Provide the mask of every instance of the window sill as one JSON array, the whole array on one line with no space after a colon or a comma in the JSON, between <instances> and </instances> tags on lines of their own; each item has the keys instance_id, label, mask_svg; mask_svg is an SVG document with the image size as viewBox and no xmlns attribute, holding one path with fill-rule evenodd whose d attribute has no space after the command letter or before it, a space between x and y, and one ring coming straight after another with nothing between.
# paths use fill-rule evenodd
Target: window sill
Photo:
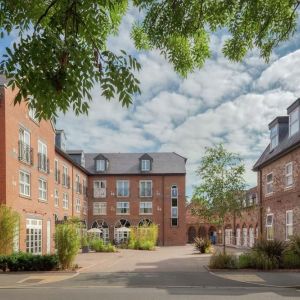
<instances>
[{"instance_id":1,"label":"window sill","mask_svg":"<svg viewBox=\"0 0 300 300\"><path fill-rule=\"evenodd\" d=\"M69 208L63 207L64 210L69 210Z\"/></svg>"},{"instance_id":2,"label":"window sill","mask_svg":"<svg viewBox=\"0 0 300 300\"><path fill-rule=\"evenodd\" d=\"M120 198L129 198L129 195L125 196L120 196L118 195L115 197ZM104 196L103 198L105 198Z\"/></svg>"},{"instance_id":3,"label":"window sill","mask_svg":"<svg viewBox=\"0 0 300 300\"><path fill-rule=\"evenodd\" d=\"M44 199L40 199L39 197L38 201L42 203L48 203L48 202L47 198L46 200Z\"/></svg>"},{"instance_id":4,"label":"window sill","mask_svg":"<svg viewBox=\"0 0 300 300\"><path fill-rule=\"evenodd\" d=\"M144 196L140 195L139 197L144 199L145 198L152 198L153 196L152 195L148 196Z\"/></svg>"},{"instance_id":5,"label":"window sill","mask_svg":"<svg viewBox=\"0 0 300 300\"><path fill-rule=\"evenodd\" d=\"M152 215L154 213L139 213L139 215Z\"/></svg>"},{"instance_id":6,"label":"window sill","mask_svg":"<svg viewBox=\"0 0 300 300\"><path fill-rule=\"evenodd\" d=\"M270 192L270 193L265 194L265 197L269 197L273 196L274 192Z\"/></svg>"},{"instance_id":7,"label":"window sill","mask_svg":"<svg viewBox=\"0 0 300 300\"><path fill-rule=\"evenodd\" d=\"M94 214L93 212L93 216L106 216L107 214L106 213L104 214L105 213L99 214ZM86 215L86 214L85 213L85 215Z\"/></svg>"},{"instance_id":8,"label":"window sill","mask_svg":"<svg viewBox=\"0 0 300 300\"><path fill-rule=\"evenodd\" d=\"M19 194L19 197L30 200L32 200L30 194L29 196L27 195Z\"/></svg>"},{"instance_id":9,"label":"window sill","mask_svg":"<svg viewBox=\"0 0 300 300\"><path fill-rule=\"evenodd\" d=\"M130 213L116 213L116 215L130 215Z\"/></svg>"},{"instance_id":10,"label":"window sill","mask_svg":"<svg viewBox=\"0 0 300 300\"><path fill-rule=\"evenodd\" d=\"M287 185L284 189L284 191L287 191L293 189L295 187L293 183L292 185L288 186Z\"/></svg>"}]
</instances>

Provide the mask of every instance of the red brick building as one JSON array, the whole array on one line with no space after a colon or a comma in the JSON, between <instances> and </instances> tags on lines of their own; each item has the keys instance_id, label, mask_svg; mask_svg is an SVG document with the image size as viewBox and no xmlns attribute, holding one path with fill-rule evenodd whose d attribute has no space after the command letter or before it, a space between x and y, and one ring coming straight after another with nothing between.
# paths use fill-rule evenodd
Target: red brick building
<instances>
[{"instance_id":1,"label":"red brick building","mask_svg":"<svg viewBox=\"0 0 300 300\"><path fill-rule=\"evenodd\" d=\"M19 227L15 230L19 233L15 240L15 250L19 250L37 253L50 253L54 251L54 240L55 222L72 217L79 217L88 227L95 226L102 228L106 239L119 240L125 237L131 231L125 228L132 226L136 226L142 223L156 223L159 227L159 244L164 245L180 245L185 243L185 165L186 159L174 153L126 154L86 154L82 151L66 151L66 139L63 130L56 130L53 123L44 121L38 122L34 114L23 101L20 105L13 106L13 101L16 92L6 87L4 78L0 76L0 203L11 207L21 215Z\"/></svg>"},{"instance_id":2,"label":"red brick building","mask_svg":"<svg viewBox=\"0 0 300 300\"><path fill-rule=\"evenodd\" d=\"M259 227L259 202L257 194L257 187L247 190L243 204L243 209L239 215L232 215L228 216L225 225L225 244L231 246L244 248L252 247L258 237ZM213 224L209 224L197 216L193 215L192 211L194 206L192 203L187 206L186 210L187 242L192 243L195 237L210 238L215 244L223 244L223 229Z\"/></svg>"},{"instance_id":3,"label":"red brick building","mask_svg":"<svg viewBox=\"0 0 300 300\"><path fill-rule=\"evenodd\" d=\"M294 234L299 234L300 230L300 148L300 99L298 99L287 108L287 116L276 117L269 125L270 135L270 143L260 157L254 166L253 170L257 172L258 182L258 193L261 200L261 208L260 221L261 233L263 237L270 240L274 239L287 240Z\"/></svg>"}]
</instances>

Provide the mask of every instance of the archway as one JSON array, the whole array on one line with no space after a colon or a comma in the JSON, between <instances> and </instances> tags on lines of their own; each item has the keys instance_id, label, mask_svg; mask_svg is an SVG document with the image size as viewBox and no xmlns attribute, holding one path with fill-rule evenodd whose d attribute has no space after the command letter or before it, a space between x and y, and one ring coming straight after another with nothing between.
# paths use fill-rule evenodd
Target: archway
<instances>
[{"instance_id":1,"label":"archway","mask_svg":"<svg viewBox=\"0 0 300 300\"><path fill-rule=\"evenodd\" d=\"M242 246L244 247L248 247L248 232L246 224L244 224L242 230Z\"/></svg>"},{"instance_id":2,"label":"archway","mask_svg":"<svg viewBox=\"0 0 300 300\"><path fill-rule=\"evenodd\" d=\"M198 232L198 236L201 238L207 238L207 232L205 227L204 226L200 226Z\"/></svg>"},{"instance_id":3,"label":"archway","mask_svg":"<svg viewBox=\"0 0 300 300\"><path fill-rule=\"evenodd\" d=\"M114 228L114 239L117 244L125 242L128 240L130 232L130 223L128 220L122 219L118 221L117 221Z\"/></svg>"},{"instance_id":4,"label":"archway","mask_svg":"<svg viewBox=\"0 0 300 300\"><path fill-rule=\"evenodd\" d=\"M225 244L228 245L232 245L233 243L233 231L231 225L229 224L230 225L226 225L225 228Z\"/></svg>"},{"instance_id":5,"label":"archway","mask_svg":"<svg viewBox=\"0 0 300 300\"><path fill-rule=\"evenodd\" d=\"M146 227L150 226L152 223L152 221L148 219L144 219L140 220L140 221L138 225L140 227L144 227L142 226Z\"/></svg>"},{"instance_id":6,"label":"archway","mask_svg":"<svg viewBox=\"0 0 300 300\"><path fill-rule=\"evenodd\" d=\"M194 226L190 226L188 230L188 243L193 243L196 236L196 230Z\"/></svg>"},{"instance_id":7,"label":"archway","mask_svg":"<svg viewBox=\"0 0 300 300\"><path fill-rule=\"evenodd\" d=\"M217 230L215 226L210 226L208 231L209 235L209 239L211 240L212 244L216 244L218 239L217 238Z\"/></svg>"},{"instance_id":8,"label":"archway","mask_svg":"<svg viewBox=\"0 0 300 300\"><path fill-rule=\"evenodd\" d=\"M236 246L240 247L241 245L241 229L239 223L236 227Z\"/></svg>"},{"instance_id":9,"label":"archway","mask_svg":"<svg viewBox=\"0 0 300 300\"><path fill-rule=\"evenodd\" d=\"M103 220L98 220L94 221L91 227L92 228L98 228L102 230L101 235L99 235L103 238L104 242L109 242L109 227L107 223Z\"/></svg>"}]
</instances>

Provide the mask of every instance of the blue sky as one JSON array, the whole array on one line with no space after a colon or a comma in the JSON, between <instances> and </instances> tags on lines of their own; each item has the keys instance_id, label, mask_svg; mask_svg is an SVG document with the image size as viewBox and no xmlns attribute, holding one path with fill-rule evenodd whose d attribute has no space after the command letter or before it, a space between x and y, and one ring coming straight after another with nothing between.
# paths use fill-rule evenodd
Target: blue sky
<instances>
[{"instance_id":1,"label":"blue sky","mask_svg":"<svg viewBox=\"0 0 300 300\"><path fill-rule=\"evenodd\" d=\"M269 140L268 123L279 115L285 115L287 106L300 96L300 29L291 40L280 46L275 50L268 65L260 59L257 51L252 51L240 64L229 62L221 53L222 46L227 37L227 33L223 31L211 36L212 59L208 60L202 69L191 74L185 79L180 78L169 64L155 51L137 53L129 36L130 28L137 16L137 11L131 10L123 20L118 37L112 38L109 43L111 50L123 49L136 55L142 65L142 69L138 76L141 82L142 95L136 97L132 106L123 109L117 100L107 102L101 95L101 91L95 86L89 115L77 117L71 112L60 116L56 127L66 131L69 149L82 149L86 152L131 152L174 151L187 158L187 196L192 195L192 186L198 182L195 172L206 147L221 142L230 150L241 154L246 164L246 179L249 186L256 186L256 174L251 171L253 165L267 145ZM0 53L3 53L3 48L9 41L0 41Z\"/></svg>"}]
</instances>

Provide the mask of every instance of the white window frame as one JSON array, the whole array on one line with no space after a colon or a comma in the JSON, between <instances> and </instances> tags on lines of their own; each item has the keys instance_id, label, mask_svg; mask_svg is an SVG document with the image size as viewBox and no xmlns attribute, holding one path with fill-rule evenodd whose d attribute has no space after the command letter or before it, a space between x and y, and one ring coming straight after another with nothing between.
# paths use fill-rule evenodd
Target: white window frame
<instances>
[{"instance_id":1,"label":"white window frame","mask_svg":"<svg viewBox=\"0 0 300 300\"><path fill-rule=\"evenodd\" d=\"M105 198L106 196L106 180L101 180L101 179L99 180L94 180L93 183L93 194L94 198Z\"/></svg>"},{"instance_id":2,"label":"white window frame","mask_svg":"<svg viewBox=\"0 0 300 300\"><path fill-rule=\"evenodd\" d=\"M270 150L271 150L278 146L279 140L279 128L278 124L277 124L273 126L270 131Z\"/></svg>"},{"instance_id":3,"label":"white window frame","mask_svg":"<svg viewBox=\"0 0 300 300\"><path fill-rule=\"evenodd\" d=\"M274 240L274 215L272 212L271 214L267 214L266 217L266 228L267 240ZM271 239L269 236L269 228L273 229L272 230L272 235L273 235ZM268 217L271 216L272 216L272 220L271 224L268 224Z\"/></svg>"},{"instance_id":4,"label":"white window frame","mask_svg":"<svg viewBox=\"0 0 300 300\"><path fill-rule=\"evenodd\" d=\"M46 169L42 169L42 171L47 171L47 151L48 153L47 148L47 144L40 140L38 140L38 153L41 154L41 164L42 168L44 165L46 168Z\"/></svg>"},{"instance_id":5,"label":"white window frame","mask_svg":"<svg viewBox=\"0 0 300 300\"><path fill-rule=\"evenodd\" d=\"M271 172L267 174L266 177L266 195L272 194L274 191L273 180L274 182L273 173L274 172ZM272 175L272 181L269 181L268 183L268 176L271 175ZM271 191L269 191L269 186L271 186Z\"/></svg>"},{"instance_id":6,"label":"white window frame","mask_svg":"<svg viewBox=\"0 0 300 300\"><path fill-rule=\"evenodd\" d=\"M106 215L107 213L107 202L93 202L93 214L94 216L99 215Z\"/></svg>"},{"instance_id":7,"label":"white window frame","mask_svg":"<svg viewBox=\"0 0 300 300\"><path fill-rule=\"evenodd\" d=\"M62 203L63 209L69 209L69 197L68 193L63 193L63 198Z\"/></svg>"},{"instance_id":8,"label":"white window frame","mask_svg":"<svg viewBox=\"0 0 300 300\"><path fill-rule=\"evenodd\" d=\"M28 172L21 170L19 172L19 193L21 196L30 197L31 195L31 174ZM23 180L26 176L28 179L28 181ZM21 177L23 176L23 179ZM23 175L21 175L22 173Z\"/></svg>"},{"instance_id":9,"label":"white window frame","mask_svg":"<svg viewBox=\"0 0 300 300\"><path fill-rule=\"evenodd\" d=\"M47 193L48 189L48 185L47 180L43 179L44 178L39 178L38 181L38 186L39 194L38 199L41 201L45 201L43 202L47 201L48 191Z\"/></svg>"},{"instance_id":10,"label":"white window frame","mask_svg":"<svg viewBox=\"0 0 300 300\"><path fill-rule=\"evenodd\" d=\"M299 130L299 107L298 107L292 111L289 115L289 135L290 137L297 133ZM297 118L292 122L292 114L293 114L295 113ZM296 125L297 128L296 129L293 133L292 130L292 126L295 125Z\"/></svg>"},{"instance_id":11,"label":"white window frame","mask_svg":"<svg viewBox=\"0 0 300 300\"><path fill-rule=\"evenodd\" d=\"M293 234L293 210L287 210L286 213L286 239L287 241L291 239L290 238ZM291 214L290 223L288 223L288 214ZM291 234L289 234L289 229L291 229Z\"/></svg>"},{"instance_id":12,"label":"white window frame","mask_svg":"<svg viewBox=\"0 0 300 300\"><path fill-rule=\"evenodd\" d=\"M23 127L20 127L19 132L19 141L21 141L21 142L29 147L30 147L31 143L29 142L31 142L31 138L30 131Z\"/></svg>"},{"instance_id":13,"label":"white window frame","mask_svg":"<svg viewBox=\"0 0 300 300\"><path fill-rule=\"evenodd\" d=\"M123 202L117 202L116 207L116 214L119 215L129 215L130 213L130 204L129 202L125 202L121 201ZM123 212L123 210L126 210L126 212Z\"/></svg>"},{"instance_id":14,"label":"white window frame","mask_svg":"<svg viewBox=\"0 0 300 300\"><path fill-rule=\"evenodd\" d=\"M58 183L59 179L58 176L59 178L59 163L57 159L55 159L54 162L54 178L56 183Z\"/></svg>"},{"instance_id":15,"label":"white window frame","mask_svg":"<svg viewBox=\"0 0 300 300\"><path fill-rule=\"evenodd\" d=\"M290 162L285 165L285 186L288 187L292 186L294 182L293 181L293 164L294 163ZM288 172L288 168L291 167L290 170L289 174ZM290 179L290 183L289 181Z\"/></svg>"},{"instance_id":16,"label":"white window frame","mask_svg":"<svg viewBox=\"0 0 300 300\"><path fill-rule=\"evenodd\" d=\"M32 253L35 254L42 254L42 245L43 239L42 235L43 227L43 221L38 219L26 219L26 252Z\"/></svg>"},{"instance_id":17,"label":"white window frame","mask_svg":"<svg viewBox=\"0 0 300 300\"><path fill-rule=\"evenodd\" d=\"M80 198L76 198L75 206L76 212L76 213L80 213L81 209L81 203Z\"/></svg>"},{"instance_id":18,"label":"white window frame","mask_svg":"<svg viewBox=\"0 0 300 300\"><path fill-rule=\"evenodd\" d=\"M75 185L76 193L80 193L80 176L81 175L77 174L75 176Z\"/></svg>"},{"instance_id":19,"label":"white window frame","mask_svg":"<svg viewBox=\"0 0 300 300\"><path fill-rule=\"evenodd\" d=\"M64 187L68 187L68 167L65 165L63 165L63 173L62 180L62 184Z\"/></svg>"},{"instance_id":20,"label":"white window frame","mask_svg":"<svg viewBox=\"0 0 300 300\"><path fill-rule=\"evenodd\" d=\"M31 120L35 122L36 123L38 123L38 118L34 115L36 114L36 110L33 108L29 108L28 110L28 114Z\"/></svg>"},{"instance_id":21,"label":"white window frame","mask_svg":"<svg viewBox=\"0 0 300 300\"><path fill-rule=\"evenodd\" d=\"M116 191L117 197L122 197L120 198L129 197L130 191L130 184L129 180L117 180L116 183ZM128 185L127 192L126 194L125 182Z\"/></svg>"},{"instance_id":22,"label":"white window frame","mask_svg":"<svg viewBox=\"0 0 300 300\"><path fill-rule=\"evenodd\" d=\"M106 163L105 159L97 159L96 162L96 171L98 172L102 172L106 170Z\"/></svg>"},{"instance_id":23,"label":"white window frame","mask_svg":"<svg viewBox=\"0 0 300 300\"><path fill-rule=\"evenodd\" d=\"M59 193L57 189L55 189L54 192L54 203L55 207L59 207Z\"/></svg>"},{"instance_id":24,"label":"white window frame","mask_svg":"<svg viewBox=\"0 0 300 300\"><path fill-rule=\"evenodd\" d=\"M146 202L140 202L139 209L139 214L142 215L152 215L153 211L153 206L152 202L148 201L144 201ZM147 212L145 211L150 210Z\"/></svg>"},{"instance_id":25,"label":"white window frame","mask_svg":"<svg viewBox=\"0 0 300 300\"><path fill-rule=\"evenodd\" d=\"M150 171L151 167L151 161L148 159L145 159L141 160L141 170L144 171Z\"/></svg>"},{"instance_id":26,"label":"white window frame","mask_svg":"<svg viewBox=\"0 0 300 300\"><path fill-rule=\"evenodd\" d=\"M139 196L143 198L147 198L152 197L153 191L152 193L153 188L153 184L152 180L140 180L139 183ZM146 191L149 190L149 189L144 188L145 193L143 196L142 191L142 186L143 184L147 184L150 183L150 194L146 194Z\"/></svg>"}]
</instances>

